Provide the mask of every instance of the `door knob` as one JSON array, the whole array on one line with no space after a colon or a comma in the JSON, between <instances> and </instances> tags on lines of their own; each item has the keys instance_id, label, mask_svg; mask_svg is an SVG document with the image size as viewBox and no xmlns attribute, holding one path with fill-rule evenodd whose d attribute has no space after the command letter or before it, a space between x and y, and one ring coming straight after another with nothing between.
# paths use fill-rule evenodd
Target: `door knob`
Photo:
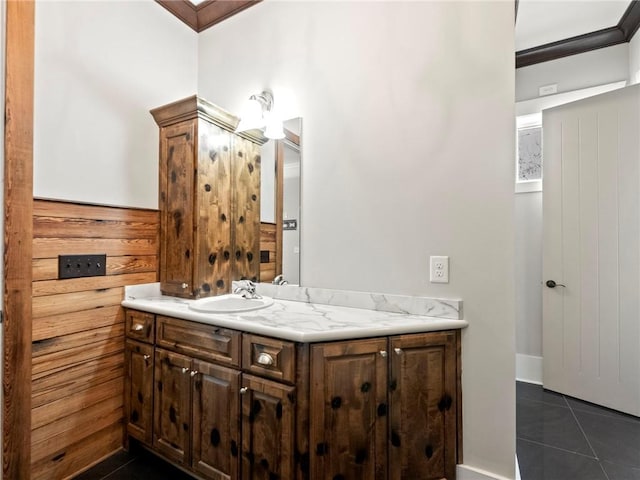
<instances>
[{"instance_id":1,"label":"door knob","mask_svg":"<svg viewBox=\"0 0 640 480\"><path fill-rule=\"evenodd\" d=\"M549 280L547 281L546 282L546 286L549 288L562 287L566 287L566 285L556 283L554 280Z\"/></svg>"}]
</instances>

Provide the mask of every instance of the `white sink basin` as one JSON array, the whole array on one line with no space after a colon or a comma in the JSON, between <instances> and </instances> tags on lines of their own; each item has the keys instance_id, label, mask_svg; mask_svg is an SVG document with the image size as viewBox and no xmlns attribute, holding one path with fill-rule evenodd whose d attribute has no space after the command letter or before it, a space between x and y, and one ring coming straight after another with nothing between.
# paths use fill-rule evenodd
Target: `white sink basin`
<instances>
[{"instance_id":1,"label":"white sink basin","mask_svg":"<svg viewBox=\"0 0 640 480\"><path fill-rule=\"evenodd\" d=\"M189 305L190 309L198 312L207 313L238 313L262 309L268 307L274 303L273 299L269 297L265 297L253 299L248 299L236 294L225 295L210 297L198 300Z\"/></svg>"}]
</instances>

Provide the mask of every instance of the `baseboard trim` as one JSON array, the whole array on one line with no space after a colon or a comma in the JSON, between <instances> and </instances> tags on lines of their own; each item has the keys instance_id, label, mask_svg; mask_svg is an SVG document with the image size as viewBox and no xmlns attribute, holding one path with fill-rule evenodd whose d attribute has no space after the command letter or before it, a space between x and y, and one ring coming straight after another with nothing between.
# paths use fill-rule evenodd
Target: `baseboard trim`
<instances>
[{"instance_id":1,"label":"baseboard trim","mask_svg":"<svg viewBox=\"0 0 640 480\"><path fill-rule=\"evenodd\" d=\"M516 380L531 383L542 385L542 357L520 354L516 354Z\"/></svg>"},{"instance_id":2,"label":"baseboard trim","mask_svg":"<svg viewBox=\"0 0 640 480\"><path fill-rule=\"evenodd\" d=\"M512 480L512 479L498 475L494 473L485 471L477 468L462 464L457 465L457 480ZM516 473L516 478L519 478L519 473Z\"/></svg>"}]
</instances>

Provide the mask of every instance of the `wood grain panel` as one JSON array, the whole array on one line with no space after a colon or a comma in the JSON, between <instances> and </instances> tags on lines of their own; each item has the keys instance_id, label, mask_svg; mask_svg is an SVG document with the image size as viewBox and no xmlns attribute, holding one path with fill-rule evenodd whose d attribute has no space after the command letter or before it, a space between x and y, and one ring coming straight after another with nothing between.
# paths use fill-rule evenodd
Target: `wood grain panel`
<instances>
[{"instance_id":1,"label":"wood grain panel","mask_svg":"<svg viewBox=\"0 0 640 480\"><path fill-rule=\"evenodd\" d=\"M67 349L45 355L33 359L32 374L32 378L36 379L46 374L53 372L65 370L72 366L80 364L89 360L102 357L117 352L121 352L124 347L122 340L122 336L118 336L99 341L93 344L88 349L87 345L83 345Z\"/></svg>"},{"instance_id":2,"label":"wood grain panel","mask_svg":"<svg viewBox=\"0 0 640 480\"><path fill-rule=\"evenodd\" d=\"M54 337L34 343L32 348L33 362L36 363L42 357L52 354L58 354L64 352L68 352L76 347L86 346L115 337L121 337L124 333L124 322L116 325L83 331L65 336Z\"/></svg>"},{"instance_id":3,"label":"wood grain panel","mask_svg":"<svg viewBox=\"0 0 640 480\"><path fill-rule=\"evenodd\" d=\"M160 279L162 292L169 295L188 297L192 296L194 274L192 257L196 253L193 249L195 212L193 208L194 188L194 174L196 167L194 147L196 140L196 121L192 120L187 122L162 128L160 136L160 158L165 160L160 162L159 173L159 204L161 213L160 220Z\"/></svg>"},{"instance_id":4,"label":"wood grain panel","mask_svg":"<svg viewBox=\"0 0 640 480\"><path fill-rule=\"evenodd\" d=\"M269 252L269 262L260 263L260 275L259 280L262 282L270 282L275 278L276 266L276 225L272 223L266 223L262 222L260 226L260 252L265 251Z\"/></svg>"},{"instance_id":5,"label":"wood grain panel","mask_svg":"<svg viewBox=\"0 0 640 480\"><path fill-rule=\"evenodd\" d=\"M198 162L197 191L195 206L198 215L197 222L196 255L194 259L195 278L202 280L199 285L193 287L199 291L201 296L219 295L230 291L231 269L231 167L230 136L219 127L200 119L198 123L198 133L200 138L218 139L213 146L210 141L200 141L198 146L200 162Z\"/></svg>"},{"instance_id":6,"label":"wood grain panel","mask_svg":"<svg viewBox=\"0 0 640 480\"><path fill-rule=\"evenodd\" d=\"M107 258L106 267L106 276L137 273L146 273L150 272L157 273L158 265L158 259L156 255L146 255L144 256L113 256ZM32 260L32 269L33 281L52 280L58 278L58 258L43 258Z\"/></svg>"},{"instance_id":7,"label":"wood grain panel","mask_svg":"<svg viewBox=\"0 0 640 480\"><path fill-rule=\"evenodd\" d=\"M77 393L81 393L100 384L122 377L124 360L121 354L117 352L108 356L87 361L59 372L50 373L33 380L32 395L32 407L36 408L63 398L70 397Z\"/></svg>"},{"instance_id":8,"label":"wood grain panel","mask_svg":"<svg viewBox=\"0 0 640 480\"><path fill-rule=\"evenodd\" d=\"M102 277L94 277L71 279L67 279L63 281L54 280L42 281L34 283L33 292L34 297L86 291L101 290L125 286L130 285L155 282L156 278L155 272L148 272L150 273L130 274Z\"/></svg>"},{"instance_id":9,"label":"wood grain panel","mask_svg":"<svg viewBox=\"0 0 640 480\"><path fill-rule=\"evenodd\" d=\"M108 289L76 292L63 294L42 296L33 298L33 317L35 318L98 308L115 305L119 305L123 298L124 290L122 287Z\"/></svg>"},{"instance_id":10,"label":"wood grain panel","mask_svg":"<svg viewBox=\"0 0 640 480\"><path fill-rule=\"evenodd\" d=\"M30 436L30 407L31 385L25 378L29 378L31 366L31 271L29 265L32 255L32 246L29 240L32 235L33 185L33 133L34 43L35 1L6 1L5 83L4 142L4 278L3 305L4 310L3 341L3 400L2 404L3 440L3 479L28 479L30 460L29 440Z\"/></svg>"},{"instance_id":11,"label":"wood grain panel","mask_svg":"<svg viewBox=\"0 0 640 480\"><path fill-rule=\"evenodd\" d=\"M114 393L111 398L81 410L75 414L65 416L32 431L32 461L36 462L58 450L61 445L72 443L89 436L96 431L118 422L122 424L123 413L122 408L122 390Z\"/></svg>"},{"instance_id":12,"label":"wood grain panel","mask_svg":"<svg viewBox=\"0 0 640 480\"><path fill-rule=\"evenodd\" d=\"M77 395L70 398L64 398L32 409L32 428L35 429L47 424L57 418L64 416L68 412L84 409L113 397L119 393L122 394L123 390L123 378L119 377L86 389L81 395Z\"/></svg>"},{"instance_id":13,"label":"wood grain panel","mask_svg":"<svg viewBox=\"0 0 640 480\"><path fill-rule=\"evenodd\" d=\"M31 480L45 480L69 478L77 473L86 469L97 463L114 452L122 448L122 427L121 422L116 422L70 445L62 445L50 454L32 464Z\"/></svg>"},{"instance_id":14,"label":"wood grain panel","mask_svg":"<svg viewBox=\"0 0 640 480\"><path fill-rule=\"evenodd\" d=\"M122 446L123 436L124 332L124 312L121 306L125 286L157 281L159 220L158 211L87 205L35 199L33 221L33 255L29 270L32 275L32 349L30 353L32 386L31 478L67 478L73 476ZM107 275L74 279L58 280L58 255L85 254L107 254Z\"/></svg>"},{"instance_id":15,"label":"wood grain panel","mask_svg":"<svg viewBox=\"0 0 640 480\"><path fill-rule=\"evenodd\" d=\"M111 306L87 310L82 310L70 313L65 312L59 315L46 316L33 319L33 342L86 330L93 329L124 322L124 313L119 305Z\"/></svg>"},{"instance_id":16,"label":"wood grain panel","mask_svg":"<svg viewBox=\"0 0 640 480\"><path fill-rule=\"evenodd\" d=\"M260 151L258 145L239 137L235 137L233 147L234 151L232 169L232 183L234 187L231 192L232 214L232 221L235 225L232 230L233 260L233 269L232 278L237 280L244 279L258 281L260 262L259 252L260 232L260 162Z\"/></svg>"},{"instance_id":17,"label":"wood grain panel","mask_svg":"<svg viewBox=\"0 0 640 480\"><path fill-rule=\"evenodd\" d=\"M65 218L53 217L34 217L34 238L125 238L133 234L138 238L146 238L155 239L157 232L154 225L145 223L123 222L113 221Z\"/></svg>"},{"instance_id":18,"label":"wood grain panel","mask_svg":"<svg viewBox=\"0 0 640 480\"><path fill-rule=\"evenodd\" d=\"M149 239L128 239L74 238L70 239L50 238L36 238L33 242L33 254L34 258L57 258L58 255L64 255L73 253L82 254L107 254L108 256L117 255L155 255L157 250L157 241Z\"/></svg>"}]
</instances>

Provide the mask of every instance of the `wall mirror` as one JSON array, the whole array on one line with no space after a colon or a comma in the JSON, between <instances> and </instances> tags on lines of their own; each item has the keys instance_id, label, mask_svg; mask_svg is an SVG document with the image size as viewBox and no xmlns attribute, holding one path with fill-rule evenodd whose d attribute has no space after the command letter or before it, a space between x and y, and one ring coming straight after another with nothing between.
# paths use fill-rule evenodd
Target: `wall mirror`
<instances>
[{"instance_id":1,"label":"wall mirror","mask_svg":"<svg viewBox=\"0 0 640 480\"><path fill-rule=\"evenodd\" d=\"M300 216L301 154L302 118L294 118L284 122L285 139L279 140L270 140L261 146L261 202L260 253L260 282L279 283L285 281L291 285L298 285L300 281L300 233L301 221Z\"/></svg>"}]
</instances>

